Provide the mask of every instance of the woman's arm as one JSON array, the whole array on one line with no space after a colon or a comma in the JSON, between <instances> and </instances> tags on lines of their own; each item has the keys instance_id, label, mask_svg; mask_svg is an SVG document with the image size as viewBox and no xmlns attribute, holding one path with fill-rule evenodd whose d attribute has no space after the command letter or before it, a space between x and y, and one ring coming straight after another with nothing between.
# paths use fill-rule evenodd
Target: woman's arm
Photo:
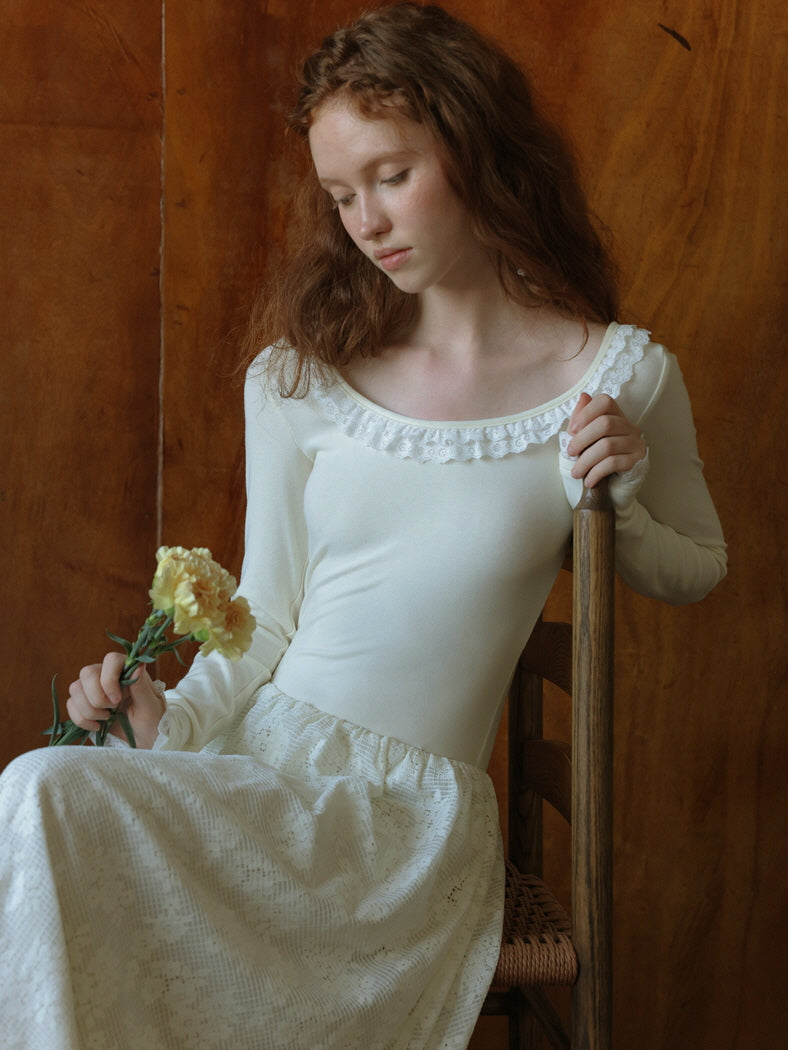
<instances>
[{"instance_id":1,"label":"woman's arm","mask_svg":"<svg viewBox=\"0 0 788 1050\"><path fill-rule=\"evenodd\" d=\"M246 381L245 394L247 503L244 560L238 592L248 599L257 624L249 651L235 664L214 652L206 657L198 655L184 679L166 694L167 709L156 748L198 750L226 726L236 712L259 686L268 682L294 634L302 596L307 556L307 540L304 506L304 491L313 463L296 445L278 394L266 389L264 377L254 365Z\"/></svg>"},{"instance_id":2,"label":"woman's arm","mask_svg":"<svg viewBox=\"0 0 788 1050\"><path fill-rule=\"evenodd\" d=\"M703 465L699 457L689 399L676 357L663 351L661 371L654 394L635 423L626 418L617 403L602 395L592 399L582 398L571 420L580 425L567 451L580 457L575 461L561 459L561 470L568 498L574 503L579 498L581 482L572 475L587 473L592 483L605 474L611 474L611 495L616 506L616 561L619 574L638 592L676 604L700 600L725 576L727 559L722 529L703 476ZM638 452L641 431L648 447L648 470L643 477Z\"/></svg>"},{"instance_id":3,"label":"woman's arm","mask_svg":"<svg viewBox=\"0 0 788 1050\"><path fill-rule=\"evenodd\" d=\"M236 664L215 652L205 657L198 653L188 672L176 687L166 692L166 711L160 694L142 668L136 683L123 698L118 682L125 654L109 653L102 663L84 667L70 689L68 712L74 723L93 731L123 699L139 747L197 751L225 727L257 687L269 681L294 632L301 599L307 554L306 528L304 518L304 491L313 463L299 450L287 423L280 398L273 392L266 394L263 376L253 367L245 387L247 504L244 561L239 590L249 601L257 623L249 651Z\"/></svg>"}]
</instances>

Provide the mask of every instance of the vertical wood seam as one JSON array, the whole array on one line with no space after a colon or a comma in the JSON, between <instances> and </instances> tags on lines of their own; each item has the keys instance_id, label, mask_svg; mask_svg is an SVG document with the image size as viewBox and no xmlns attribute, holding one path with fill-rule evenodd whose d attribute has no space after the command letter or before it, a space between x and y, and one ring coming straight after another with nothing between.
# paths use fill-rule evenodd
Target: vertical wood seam
<instances>
[{"instance_id":1,"label":"vertical wood seam","mask_svg":"<svg viewBox=\"0 0 788 1050\"><path fill-rule=\"evenodd\" d=\"M166 62L166 0L161 0L160 33L160 165L159 173L160 217L158 294L159 322L158 384L157 399L157 452L155 505L156 527L156 549L163 544L164 492L164 445L165 343L165 252L166 230L166 155L167 147L166 124L166 93L167 85Z\"/></svg>"}]
</instances>

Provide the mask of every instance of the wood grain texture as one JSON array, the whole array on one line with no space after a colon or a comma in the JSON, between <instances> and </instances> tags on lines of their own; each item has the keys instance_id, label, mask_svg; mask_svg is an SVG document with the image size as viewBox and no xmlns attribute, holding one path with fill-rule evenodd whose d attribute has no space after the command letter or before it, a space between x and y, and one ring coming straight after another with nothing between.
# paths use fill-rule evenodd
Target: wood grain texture
<instances>
[{"instance_id":1,"label":"wood grain texture","mask_svg":"<svg viewBox=\"0 0 788 1050\"><path fill-rule=\"evenodd\" d=\"M236 574L240 568L244 502L241 390L235 374L237 348L236 334L247 308L265 247L267 210L264 204L267 105L254 85L265 82L266 17L256 5L207 4L196 7L180 4L167 7L165 55L168 88L165 105L163 208L165 225L162 336L164 359L163 387L162 538L166 544L209 546L217 558Z\"/></svg>"},{"instance_id":2,"label":"wood grain texture","mask_svg":"<svg viewBox=\"0 0 788 1050\"><path fill-rule=\"evenodd\" d=\"M615 513L604 481L585 494L573 513L574 570L573 575L573 629L578 635L573 647L572 756L572 927L580 971L572 992L573 1009L572 1050L609 1050L612 1046L612 1005L613 949L612 941L613 871L614 588L614 545ZM588 561L583 561L580 551L589 548Z\"/></svg>"},{"instance_id":3,"label":"wood grain texture","mask_svg":"<svg viewBox=\"0 0 788 1050\"><path fill-rule=\"evenodd\" d=\"M80 665L107 648L104 628L130 632L147 611L144 585L153 563L157 477L158 382L159 158L160 101L158 4L148 2L117 4L99 1L91 5L5 4L0 44L0 242L3 258L0 306L2 456L0 462L0 554L5 598L2 637L3 690L0 765L19 751L42 744L40 733L50 720L49 681L59 671L62 696Z\"/></svg>"},{"instance_id":4,"label":"wood grain texture","mask_svg":"<svg viewBox=\"0 0 788 1050\"><path fill-rule=\"evenodd\" d=\"M783 874L788 863L784 810L786 778L782 412L787 401L784 172L785 29L778 0L552 0L524 6L512 0L459 0L450 7L502 40L534 73L543 102L574 138L592 202L610 229L625 281L623 320L643 322L678 355L690 390L707 474L730 543L730 576L700 605L671 610L619 588L617 618L615 1034L620 1050L749 1050L778 1045L788 1019L776 949L788 936ZM257 277L275 269L286 233L292 173L281 122L291 70L305 50L361 7L347 0L242 4L165 2L166 122L161 113L161 0L95 0L89 5L6 0L0 46L0 242L4 255L0 331L3 350L0 554L8 601L0 637L4 758L36 744L52 671L68 676L101 646L103 629L133 630L157 541L207 544L236 570L243 508L238 388L225 383L234 340ZM165 214L163 304L159 306L160 209ZM162 466L159 470L159 373L163 364ZM488 1029L479 1037L485 1050L504 1044Z\"/></svg>"}]
</instances>

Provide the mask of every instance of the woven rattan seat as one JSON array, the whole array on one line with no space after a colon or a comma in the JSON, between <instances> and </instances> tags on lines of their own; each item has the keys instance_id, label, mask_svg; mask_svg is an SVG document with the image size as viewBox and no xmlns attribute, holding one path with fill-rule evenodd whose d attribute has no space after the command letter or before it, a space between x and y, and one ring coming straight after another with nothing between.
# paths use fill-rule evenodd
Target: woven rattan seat
<instances>
[{"instance_id":1,"label":"woven rattan seat","mask_svg":"<svg viewBox=\"0 0 788 1050\"><path fill-rule=\"evenodd\" d=\"M506 861L506 897L501 950L493 985L522 987L573 984L577 975L577 956L572 942L569 916L538 876L521 874L514 865Z\"/></svg>"}]
</instances>

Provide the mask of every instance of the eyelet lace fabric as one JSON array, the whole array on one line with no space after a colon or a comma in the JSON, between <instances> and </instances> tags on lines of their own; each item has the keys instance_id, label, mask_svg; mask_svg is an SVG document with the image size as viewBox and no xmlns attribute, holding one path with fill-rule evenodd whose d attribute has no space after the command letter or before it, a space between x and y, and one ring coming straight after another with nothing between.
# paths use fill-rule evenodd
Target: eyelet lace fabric
<instances>
[{"instance_id":1,"label":"eyelet lace fabric","mask_svg":"<svg viewBox=\"0 0 788 1050\"><path fill-rule=\"evenodd\" d=\"M122 1046L151 1050L281 1050L461 1050L468 1042L499 954L503 886L495 791L485 771L376 734L286 696L269 683L226 737L221 754L72 748L40 749L17 758L0 778L0 814L8 837L0 858L0 884L4 892L0 932L6 966L0 988L3 1050L97 1050Z\"/></svg>"},{"instance_id":2,"label":"eyelet lace fabric","mask_svg":"<svg viewBox=\"0 0 788 1050\"><path fill-rule=\"evenodd\" d=\"M348 436L360 441L369 448L422 462L448 463L488 458L497 459L524 451L531 445L544 443L560 432L571 415L581 390L593 395L602 392L616 398L624 384L631 379L636 365L643 357L650 335L649 331L630 325L618 325L610 336L607 349L578 386L563 399L557 399L543 408L496 420L475 422L435 423L408 419L378 408L371 402L354 397L343 383L315 387L315 394L329 418Z\"/></svg>"}]
</instances>

